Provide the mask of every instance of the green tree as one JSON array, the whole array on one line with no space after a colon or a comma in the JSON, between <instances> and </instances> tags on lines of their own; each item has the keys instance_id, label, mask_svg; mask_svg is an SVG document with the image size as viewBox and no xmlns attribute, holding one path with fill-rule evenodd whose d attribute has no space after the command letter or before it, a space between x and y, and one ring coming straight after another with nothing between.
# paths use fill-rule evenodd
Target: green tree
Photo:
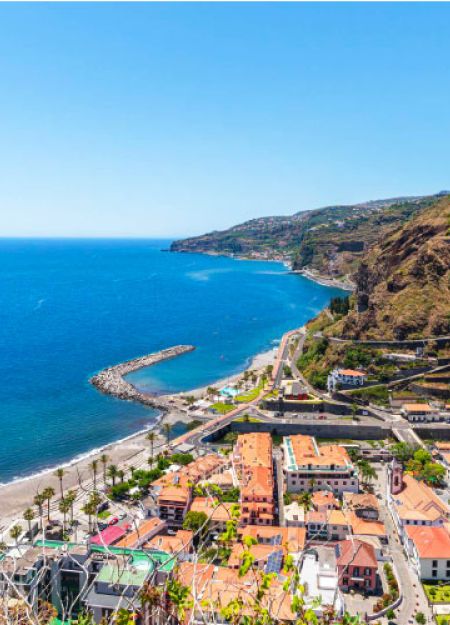
<instances>
[{"instance_id":1,"label":"green tree","mask_svg":"<svg viewBox=\"0 0 450 625\"><path fill-rule=\"evenodd\" d=\"M415 619L418 624L419 625L425 625L426 621L426 618L423 612L418 612L415 617Z\"/></svg>"},{"instance_id":2,"label":"green tree","mask_svg":"<svg viewBox=\"0 0 450 625\"><path fill-rule=\"evenodd\" d=\"M92 532L92 517L96 514L97 508L96 504L95 503L91 498L81 509L84 514L88 516L88 530L91 535Z\"/></svg>"},{"instance_id":3,"label":"green tree","mask_svg":"<svg viewBox=\"0 0 450 625\"><path fill-rule=\"evenodd\" d=\"M66 496L65 500L69 503L70 509L70 523L73 524L73 520L74 504L75 503L77 494L75 490L69 490Z\"/></svg>"},{"instance_id":4,"label":"green tree","mask_svg":"<svg viewBox=\"0 0 450 625\"><path fill-rule=\"evenodd\" d=\"M59 501L59 510L63 515L63 526L64 530L66 528L66 524L67 514L71 509L71 502L67 498Z\"/></svg>"},{"instance_id":5,"label":"green tree","mask_svg":"<svg viewBox=\"0 0 450 625\"><path fill-rule=\"evenodd\" d=\"M103 481L105 486L106 486L107 480L107 464L109 461L109 456L105 453L104 453L100 456L100 460L102 464Z\"/></svg>"},{"instance_id":6,"label":"green tree","mask_svg":"<svg viewBox=\"0 0 450 625\"><path fill-rule=\"evenodd\" d=\"M21 535L23 530L22 529L21 525L17 524L16 524L10 529L9 533L11 538L15 541L17 547L18 544L18 540Z\"/></svg>"},{"instance_id":7,"label":"green tree","mask_svg":"<svg viewBox=\"0 0 450 625\"><path fill-rule=\"evenodd\" d=\"M98 464L98 460L93 460L90 464L91 472L92 470L93 484L93 488L95 492L97 489L97 476Z\"/></svg>"},{"instance_id":8,"label":"green tree","mask_svg":"<svg viewBox=\"0 0 450 625\"><path fill-rule=\"evenodd\" d=\"M150 445L150 455L153 459L154 457L154 445L156 438L156 433L153 431L149 431L146 436L146 439L149 441Z\"/></svg>"},{"instance_id":9,"label":"green tree","mask_svg":"<svg viewBox=\"0 0 450 625\"><path fill-rule=\"evenodd\" d=\"M40 521L40 528L42 532L43 526L43 505L46 500L46 498L42 492L40 493L38 492L34 497L33 501L35 506L38 508L38 514Z\"/></svg>"},{"instance_id":10,"label":"green tree","mask_svg":"<svg viewBox=\"0 0 450 625\"><path fill-rule=\"evenodd\" d=\"M57 477L59 481L60 491L60 496L62 500L64 496L63 487L63 478L66 474L65 470L61 467L57 469L56 470L54 474L56 478Z\"/></svg>"},{"instance_id":11,"label":"green tree","mask_svg":"<svg viewBox=\"0 0 450 625\"><path fill-rule=\"evenodd\" d=\"M107 471L108 476L112 481L112 485L114 488L118 475L118 469L117 465L114 464L110 464Z\"/></svg>"},{"instance_id":12,"label":"green tree","mask_svg":"<svg viewBox=\"0 0 450 625\"><path fill-rule=\"evenodd\" d=\"M208 520L207 514L203 512L189 511L186 515L183 524L183 529L192 531L195 533L202 529L202 533L204 534L207 526Z\"/></svg>"},{"instance_id":13,"label":"green tree","mask_svg":"<svg viewBox=\"0 0 450 625\"><path fill-rule=\"evenodd\" d=\"M23 516L24 520L28 523L28 531L30 539L31 540L33 539L32 532L32 527L31 523L35 517L35 514L32 508L29 507L24 511Z\"/></svg>"},{"instance_id":14,"label":"green tree","mask_svg":"<svg viewBox=\"0 0 450 625\"><path fill-rule=\"evenodd\" d=\"M50 521L50 505L51 501L55 494L55 490L53 487L49 486L44 489L42 494L47 502L47 520Z\"/></svg>"},{"instance_id":15,"label":"green tree","mask_svg":"<svg viewBox=\"0 0 450 625\"><path fill-rule=\"evenodd\" d=\"M415 449L416 448L404 442L399 442L392 445L390 449L394 457L400 462L405 463L413 457Z\"/></svg>"},{"instance_id":16,"label":"green tree","mask_svg":"<svg viewBox=\"0 0 450 625\"><path fill-rule=\"evenodd\" d=\"M169 422L168 424L167 422L163 424L163 431L166 437L167 444L169 444L170 440L170 435L173 428L173 427Z\"/></svg>"}]
</instances>

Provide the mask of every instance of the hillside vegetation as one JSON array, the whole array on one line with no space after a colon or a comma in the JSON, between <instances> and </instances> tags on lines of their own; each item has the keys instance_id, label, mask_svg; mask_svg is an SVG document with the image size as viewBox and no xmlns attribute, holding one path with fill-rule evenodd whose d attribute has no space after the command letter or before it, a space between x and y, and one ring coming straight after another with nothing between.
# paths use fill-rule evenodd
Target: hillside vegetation
<instances>
[{"instance_id":1,"label":"hillside vegetation","mask_svg":"<svg viewBox=\"0 0 450 625\"><path fill-rule=\"evenodd\" d=\"M333 206L297 213L291 216L266 217L252 220L223 231L218 231L175 242L171 246L171 251L176 251L234 255L246 257L289 260L295 270L311 269L328 276L339 277L352 273L356 270L362 257L367 250L380 236L384 236L404 223L415 214L435 201L437 196L425 196L421 197L397 198L369 202L355 205Z\"/></svg>"}]
</instances>

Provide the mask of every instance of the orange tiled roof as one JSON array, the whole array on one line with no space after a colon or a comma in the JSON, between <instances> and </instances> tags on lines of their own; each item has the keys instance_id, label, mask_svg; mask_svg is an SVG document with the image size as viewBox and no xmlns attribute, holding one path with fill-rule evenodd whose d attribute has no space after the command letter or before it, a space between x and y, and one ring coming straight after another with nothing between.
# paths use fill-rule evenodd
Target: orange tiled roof
<instances>
[{"instance_id":1,"label":"orange tiled roof","mask_svg":"<svg viewBox=\"0 0 450 625\"><path fill-rule=\"evenodd\" d=\"M313 466L327 466L334 465L337 467L348 467L352 466L349 456L345 448L339 445L326 445L318 446L314 438L307 435L294 435L289 437L297 466L304 467L309 465Z\"/></svg>"},{"instance_id":2,"label":"orange tiled roof","mask_svg":"<svg viewBox=\"0 0 450 625\"><path fill-rule=\"evenodd\" d=\"M433 408L428 404L412 403L404 403L406 404L402 404L402 409L408 412L433 412Z\"/></svg>"},{"instance_id":3,"label":"orange tiled roof","mask_svg":"<svg viewBox=\"0 0 450 625\"><path fill-rule=\"evenodd\" d=\"M375 495L368 493L357 493L343 492L343 499L347 506L352 510L363 508L373 508L377 510L379 509L378 501Z\"/></svg>"},{"instance_id":4,"label":"orange tiled roof","mask_svg":"<svg viewBox=\"0 0 450 625\"><path fill-rule=\"evenodd\" d=\"M362 535L383 537L387 535L386 529L384 523L381 521L370 521L362 519L353 512L349 513L349 518L352 529L353 535Z\"/></svg>"},{"instance_id":5,"label":"orange tiled roof","mask_svg":"<svg viewBox=\"0 0 450 625\"><path fill-rule=\"evenodd\" d=\"M348 369L339 369L338 372L341 375L357 377L367 376L367 373L356 370Z\"/></svg>"},{"instance_id":6,"label":"orange tiled roof","mask_svg":"<svg viewBox=\"0 0 450 625\"><path fill-rule=\"evenodd\" d=\"M374 548L367 543L356 539L339 541L338 547L340 554L337 560L337 566L347 566L351 565L363 568L377 568L377 561Z\"/></svg>"},{"instance_id":7,"label":"orange tiled roof","mask_svg":"<svg viewBox=\"0 0 450 625\"><path fill-rule=\"evenodd\" d=\"M232 518L231 509L234 504L227 502L220 503L210 498L202 497L195 497L192 502L190 509L190 511L199 512L204 512L212 522L223 522L225 523Z\"/></svg>"},{"instance_id":8,"label":"orange tiled roof","mask_svg":"<svg viewBox=\"0 0 450 625\"><path fill-rule=\"evenodd\" d=\"M129 534L120 540L115 546L117 547L132 548L139 545L139 542L145 540L146 536L155 531L162 531L166 525L166 522L157 517L153 517L147 520L146 520L140 524L136 531Z\"/></svg>"},{"instance_id":9,"label":"orange tiled roof","mask_svg":"<svg viewBox=\"0 0 450 625\"><path fill-rule=\"evenodd\" d=\"M312 503L315 508L319 508L319 507L332 505L334 507L338 507L338 502L332 492L328 491L315 491L312 495Z\"/></svg>"},{"instance_id":10,"label":"orange tiled roof","mask_svg":"<svg viewBox=\"0 0 450 625\"><path fill-rule=\"evenodd\" d=\"M450 559L450 536L446 528L442 527L428 526L418 526L406 525L406 531L408 536L414 543L420 558L446 559Z\"/></svg>"},{"instance_id":11,"label":"orange tiled roof","mask_svg":"<svg viewBox=\"0 0 450 625\"><path fill-rule=\"evenodd\" d=\"M280 551L281 550L286 554L286 548L282 545L255 544L250 546L249 550L253 556L255 562L266 562L271 555ZM228 562L228 566L233 567L239 567L242 563L242 555L246 549L246 547L240 543L234 543Z\"/></svg>"},{"instance_id":12,"label":"orange tiled roof","mask_svg":"<svg viewBox=\"0 0 450 625\"><path fill-rule=\"evenodd\" d=\"M263 539L266 540L271 540L281 537L281 543L287 547L288 552L293 552L295 553L304 549L306 538L306 529L302 527L261 526L253 525L248 525L239 529L239 534L242 536L250 536L259 541Z\"/></svg>"},{"instance_id":13,"label":"orange tiled roof","mask_svg":"<svg viewBox=\"0 0 450 625\"><path fill-rule=\"evenodd\" d=\"M184 551L191 551L192 545L193 532L189 530L178 530L175 535L159 535L155 536L144 544L143 548L148 549L152 549L164 551L168 553L178 553Z\"/></svg>"},{"instance_id":14,"label":"orange tiled roof","mask_svg":"<svg viewBox=\"0 0 450 625\"><path fill-rule=\"evenodd\" d=\"M163 501L169 501L186 505L189 500L190 496L190 489L184 486L168 485L163 488L159 493L158 498L158 503L161 503Z\"/></svg>"},{"instance_id":15,"label":"orange tiled roof","mask_svg":"<svg viewBox=\"0 0 450 625\"><path fill-rule=\"evenodd\" d=\"M403 478L404 489L398 494L393 496L399 514L400 518L411 519L425 519L433 521L441 518L448 518L450 511L448 507L434 492L434 491L423 482L419 482L411 475L405 474Z\"/></svg>"}]
</instances>

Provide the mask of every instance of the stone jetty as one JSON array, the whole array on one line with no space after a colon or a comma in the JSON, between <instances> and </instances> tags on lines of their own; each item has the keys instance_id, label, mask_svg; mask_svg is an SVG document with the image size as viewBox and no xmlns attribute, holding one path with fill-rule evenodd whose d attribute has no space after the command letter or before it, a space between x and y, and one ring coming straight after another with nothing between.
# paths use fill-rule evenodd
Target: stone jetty
<instances>
[{"instance_id":1,"label":"stone jetty","mask_svg":"<svg viewBox=\"0 0 450 625\"><path fill-rule=\"evenodd\" d=\"M158 408L165 410L167 406L164 401L160 400L155 396L140 392L135 386L125 380L124 376L141 368L151 366L159 362L177 357L183 354L193 351L195 347L191 345L178 345L144 356L133 359L105 369L96 374L89 380L97 389L106 394L111 395L119 399L137 401L143 404Z\"/></svg>"}]
</instances>

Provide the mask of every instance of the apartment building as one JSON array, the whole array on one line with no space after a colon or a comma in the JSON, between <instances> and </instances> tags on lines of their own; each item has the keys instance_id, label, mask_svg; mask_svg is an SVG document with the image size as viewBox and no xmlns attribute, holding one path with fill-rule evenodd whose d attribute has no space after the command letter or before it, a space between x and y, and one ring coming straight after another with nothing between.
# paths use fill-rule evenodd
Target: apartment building
<instances>
[{"instance_id":1,"label":"apartment building","mask_svg":"<svg viewBox=\"0 0 450 625\"><path fill-rule=\"evenodd\" d=\"M283 469L287 492L297 492L322 490L326 489L331 491L336 495L341 495L344 491L357 493L359 488L358 472L344 447L337 445L330 445L318 446L314 437L303 435L284 436L283 445L284 462Z\"/></svg>"}]
</instances>

